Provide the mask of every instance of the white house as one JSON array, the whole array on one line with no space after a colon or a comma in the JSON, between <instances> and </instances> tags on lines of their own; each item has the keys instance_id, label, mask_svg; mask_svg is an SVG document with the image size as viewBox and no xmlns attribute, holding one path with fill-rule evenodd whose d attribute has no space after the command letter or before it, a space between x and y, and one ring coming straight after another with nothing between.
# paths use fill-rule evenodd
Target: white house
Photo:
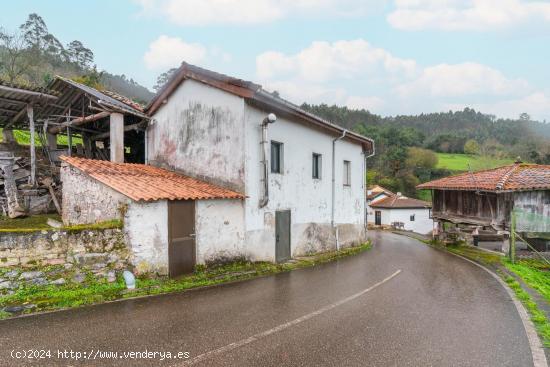
<instances>
[{"instance_id":1,"label":"white house","mask_svg":"<svg viewBox=\"0 0 550 367\"><path fill-rule=\"evenodd\" d=\"M388 195L379 195L368 203L368 209L369 215L368 220L370 224L385 227L396 227L422 234L429 234L433 229L433 221L431 217L431 204L421 200L405 197L400 193ZM389 191L384 189L385 193Z\"/></svg>"},{"instance_id":2,"label":"white house","mask_svg":"<svg viewBox=\"0 0 550 367\"><path fill-rule=\"evenodd\" d=\"M365 159L373 150L372 140L351 132L304 111L296 106L265 91L258 85L184 63L146 109L152 120L147 130L147 162L230 188L245 195L242 210L244 237L231 256L245 255L255 260L282 261L290 257L360 243L365 239ZM219 251L213 249L208 256L214 259Z\"/></svg>"},{"instance_id":3,"label":"white house","mask_svg":"<svg viewBox=\"0 0 550 367\"><path fill-rule=\"evenodd\" d=\"M67 159L63 174L64 221L68 223L92 222L118 217L121 205L134 263L161 273L178 274L198 263L220 262L238 258L281 262L296 256L358 244L364 241L366 233L365 160L374 150L374 141L319 118L264 90L258 85L184 63L145 109L148 119L145 135L145 165L107 162L99 168L90 162ZM105 186L100 189L90 182L78 186L88 178ZM83 194L92 197L91 202L79 199ZM124 141L117 141L117 146L124 146Z\"/></svg>"}]
</instances>

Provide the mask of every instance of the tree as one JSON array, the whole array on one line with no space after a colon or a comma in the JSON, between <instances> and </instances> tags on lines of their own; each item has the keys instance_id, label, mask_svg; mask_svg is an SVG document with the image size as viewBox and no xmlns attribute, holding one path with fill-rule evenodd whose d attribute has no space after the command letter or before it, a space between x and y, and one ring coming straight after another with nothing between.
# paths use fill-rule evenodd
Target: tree
<instances>
[{"instance_id":1,"label":"tree","mask_svg":"<svg viewBox=\"0 0 550 367\"><path fill-rule=\"evenodd\" d=\"M81 41L75 40L67 44L67 53L69 60L75 64L79 67L83 69L89 69L93 62L94 56L92 51L84 46Z\"/></svg>"},{"instance_id":2,"label":"tree","mask_svg":"<svg viewBox=\"0 0 550 367\"><path fill-rule=\"evenodd\" d=\"M44 43L44 48L43 50L46 54L54 56L58 56L63 57L65 53L64 47L63 46L59 40L51 34L47 34L43 39Z\"/></svg>"},{"instance_id":3,"label":"tree","mask_svg":"<svg viewBox=\"0 0 550 367\"><path fill-rule=\"evenodd\" d=\"M160 91L162 88L168 81L178 69L176 68L172 68L165 72L164 72L157 77L157 79L156 83L153 88L156 92Z\"/></svg>"},{"instance_id":4,"label":"tree","mask_svg":"<svg viewBox=\"0 0 550 367\"><path fill-rule=\"evenodd\" d=\"M28 46L37 50L42 50L45 43L45 39L49 34L48 29L42 17L35 13L31 13L25 23L23 23L20 27L23 37L25 41Z\"/></svg>"},{"instance_id":5,"label":"tree","mask_svg":"<svg viewBox=\"0 0 550 367\"><path fill-rule=\"evenodd\" d=\"M10 82L16 82L28 71L31 65L32 59L28 54L27 50L25 47L26 42L20 33L12 34L5 32L0 29L0 75Z\"/></svg>"},{"instance_id":6,"label":"tree","mask_svg":"<svg viewBox=\"0 0 550 367\"><path fill-rule=\"evenodd\" d=\"M417 147L409 147L406 162L406 166L411 169L431 169L435 168L438 162L438 157L434 152L430 150Z\"/></svg>"},{"instance_id":7,"label":"tree","mask_svg":"<svg viewBox=\"0 0 550 367\"><path fill-rule=\"evenodd\" d=\"M475 155L479 153L480 149L480 147L476 140L470 139L466 141L466 142L464 145L464 153L469 154Z\"/></svg>"},{"instance_id":8,"label":"tree","mask_svg":"<svg viewBox=\"0 0 550 367\"><path fill-rule=\"evenodd\" d=\"M525 113L521 113L519 117L519 120L524 121L531 121L531 119L530 115L524 112Z\"/></svg>"},{"instance_id":9,"label":"tree","mask_svg":"<svg viewBox=\"0 0 550 367\"><path fill-rule=\"evenodd\" d=\"M101 81L103 76L103 72L98 72L98 71L95 66L94 68L90 69L89 72L83 75L76 77L73 78L73 80L80 83L96 89L100 90L104 89L104 86L103 86Z\"/></svg>"}]
</instances>

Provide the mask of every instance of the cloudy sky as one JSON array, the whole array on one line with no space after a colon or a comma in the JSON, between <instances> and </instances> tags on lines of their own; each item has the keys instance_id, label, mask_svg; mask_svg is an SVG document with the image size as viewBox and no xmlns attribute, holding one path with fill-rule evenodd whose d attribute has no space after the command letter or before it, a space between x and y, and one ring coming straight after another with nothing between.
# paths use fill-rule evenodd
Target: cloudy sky
<instances>
[{"instance_id":1,"label":"cloudy sky","mask_svg":"<svg viewBox=\"0 0 550 367\"><path fill-rule=\"evenodd\" d=\"M5 2L0 16L0 26L13 31L33 11L44 17L51 33L65 43L77 38L94 51L98 67L119 74L124 74L151 88L158 74L185 61L262 84L266 89L279 91L282 96L294 102L326 103L366 109L382 115L411 114L461 109L468 106L503 117L516 117L523 111L540 120L550 120L550 2L541 0L147 0L88 1L79 5L73 1L17 1Z\"/></svg>"}]
</instances>

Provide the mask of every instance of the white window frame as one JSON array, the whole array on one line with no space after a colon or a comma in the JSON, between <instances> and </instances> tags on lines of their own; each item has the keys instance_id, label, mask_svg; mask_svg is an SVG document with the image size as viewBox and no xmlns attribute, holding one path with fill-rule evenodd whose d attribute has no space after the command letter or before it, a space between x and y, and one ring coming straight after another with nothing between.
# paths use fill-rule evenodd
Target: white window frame
<instances>
[{"instance_id":1,"label":"white window frame","mask_svg":"<svg viewBox=\"0 0 550 367\"><path fill-rule=\"evenodd\" d=\"M343 163L343 186L348 187L352 186L351 185L351 161L347 160L344 160Z\"/></svg>"}]
</instances>

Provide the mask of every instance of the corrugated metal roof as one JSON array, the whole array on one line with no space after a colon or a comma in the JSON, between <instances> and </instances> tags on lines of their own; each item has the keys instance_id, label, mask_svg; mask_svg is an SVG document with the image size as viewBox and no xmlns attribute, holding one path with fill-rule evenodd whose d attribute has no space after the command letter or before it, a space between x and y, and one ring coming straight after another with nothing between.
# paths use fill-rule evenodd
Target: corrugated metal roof
<instances>
[{"instance_id":1,"label":"corrugated metal roof","mask_svg":"<svg viewBox=\"0 0 550 367\"><path fill-rule=\"evenodd\" d=\"M55 101L57 97L56 93L44 88L11 83L0 79L0 126L11 124L16 116L26 116L25 109L26 109L26 105L32 103L37 114L48 102Z\"/></svg>"},{"instance_id":2,"label":"corrugated metal roof","mask_svg":"<svg viewBox=\"0 0 550 367\"><path fill-rule=\"evenodd\" d=\"M144 164L116 163L105 161L73 157L62 156L62 160L100 182L136 201L179 200L229 199L244 199L244 195L231 190L164 169Z\"/></svg>"},{"instance_id":3,"label":"corrugated metal roof","mask_svg":"<svg viewBox=\"0 0 550 367\"><path fill-rule=\"evenodd\" d=\"M542 190L550 190L550 165L543 165L516 163L511 165L470 173L465 173L436 180L417 185L417 189L463 190L496 191L519 191Z\"/></svg>"},{"instance_id":4,"label":"corrugated metal roof","mask_svg":"<svg viewBox=\"0 0 550 367\"><path fill-rule=\"evenodd\" d=\"M93 97L99 105L104 105L109 108L113 108L119 110L120 112L132 114L139 117L148 117L143 113L143 109L134 103L129 103L130 100L123 102L123 98L127 99L126 97L114 98L114 92L104 93L96 89L77 82L70 79L59 76L56 76L50 86L51 89L60 93L67 94L66 88L63 84L79 90L90 97Z\"/></svg>"}]
</instances>

